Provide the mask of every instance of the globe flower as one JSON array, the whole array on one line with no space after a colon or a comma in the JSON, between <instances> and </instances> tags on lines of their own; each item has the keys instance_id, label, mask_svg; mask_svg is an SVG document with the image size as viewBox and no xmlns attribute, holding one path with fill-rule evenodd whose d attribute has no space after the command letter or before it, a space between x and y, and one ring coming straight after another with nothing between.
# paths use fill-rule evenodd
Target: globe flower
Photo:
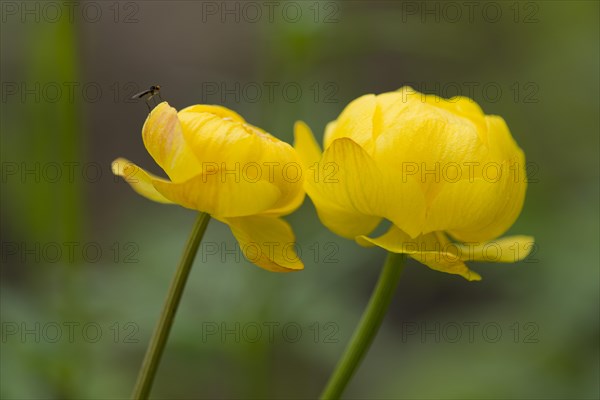
<instances>
[{"instance_id":1,"label":"globe flower","mask_svg":"<svg viewBox=\"0 0 600 400\"><path fill-rule=\"evenodd\" d=\"M475 102L465 97L445 99L432 95L424 95L406 87L397 91L378 95L369 94L352 101L335 120L326 126L322 152L308 126L301 122L295 125L295 145L306 171L305 189L312 200L322 223L337 235L354 240L362 246L378 246L391 252L405 254L435 270L460 275L469 280L481 280L480 276L463 263L470 260L514 262L526 257L532 249L534 239L527 236L499 237L511 227L522 209L527 185L524 154L514 140L504 120L499 116L485 115ZM392 223L387 232L377 238L369 236L384 219Z\"/></svg>"},{"instance_id":2,"label":"globe flower","mask_svg":"<svg viewBox=\"0 0 600 400\"><path fill-rule=\"evenodd\" d=\"M224 107L208 105L196 105L188 107L178 112L166 102L162 102L149 113L142 130L142 137L147 150L170 179L163 179L152 174L123 158L113 161L113 172L127 181L136 192L149 199L161 203L175 204L207 213L230 227L244 255L255 264L270 271L285 272L303 269L303 265L293 248L295 237L288 223L279 217L293 212L302 202L304 197L302 170L294 148L257 127L247 124L240 115Z\"/></svg>"}]
</instances>

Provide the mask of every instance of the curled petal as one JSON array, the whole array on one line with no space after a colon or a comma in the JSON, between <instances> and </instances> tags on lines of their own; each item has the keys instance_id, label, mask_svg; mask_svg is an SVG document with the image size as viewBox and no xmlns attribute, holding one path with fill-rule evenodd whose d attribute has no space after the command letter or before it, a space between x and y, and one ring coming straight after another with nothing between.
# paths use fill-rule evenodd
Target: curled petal
<instances>
[{"instance_id":1,"label":"curled petal","mask_svg":"<svg viewBox=\"0 0 600 400\"><path fill-rule=\"evenodd\" d=\"M256 216L248 216L250 217L230 218L222 220L229 225L233 234L237 240L244 255L248 260L261 267L267 270L275 272L288 272L301 270L305 267L295 251L295 237L291 228L287 222L279 218Z\"/></svg>"},{"instance_id":2,"label":"curled petal","mask_svg":"<svg viewBox=\"0 0 600 400\"><path fill-rule=\"evenodd\" d=\"M520 235L516 235L493 240L483 243L473 242L471 243L457 244L458 253L463 261L479 261L492 262L513 263L524 259L529 256L535 248L534 238L530 236Z\"/></svg>"},{"instance_id":3,"label":"curled petal","mask_svg":"<svg viewBox=\"0 0 600 400\"><path fill-rule=\"evenodd\" d=\"M431 233L412 238L394 225L385 234L377 238L370 238L366 236L360 236L355 239L360 245L367 246L377 246L394 253L401 253L406 254L432 269L443 272L459 275L470 281L476 281L481 280L481 276L468 268L464 263L459 254L456 245L451 243L445 235L441 232Z\"/></svg>"},{"instance_id":4,"label":"curled petal","mask_svg":"<svg viewBox=\"0 0 600 400\"><path fill-rule=\"evenodd\" d=\"M161 193L157 191L152 182L161 180L161 178L154 176L135 164L123 158L117 158L111 165L113 174L123 177L126 182L128 182L135 192L151 200L161 203L169 204L173 202L164 197Z\"/></svg>"},{"instance_id":5,"label":"curled petal","mask_svg":"<svg viewBox=\"0 0 600 400\"><path fill-rule=\"evenodd\" d=\"M168 102L162 102L151 111L147 118L142 129L142 137L146 148L150 154L173 181L184 181L200 173L200 164L194 155L190 146L186 143L176 110L169 106Z\"/></svg>"}]
</instances>

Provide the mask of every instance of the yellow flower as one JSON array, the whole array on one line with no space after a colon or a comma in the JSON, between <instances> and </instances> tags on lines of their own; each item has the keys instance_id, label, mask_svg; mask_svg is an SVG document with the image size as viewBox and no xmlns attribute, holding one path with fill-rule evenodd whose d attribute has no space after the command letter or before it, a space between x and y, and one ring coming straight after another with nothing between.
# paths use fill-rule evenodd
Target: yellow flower
<instances>
[{"instance_id":1,"label":"yellow flower","mask_svg":"<svg viewBox=\"0 0 600 400\"><path fill-rule=\"evenodd\" d=\"M112 163L113 173L122 177L142 196L161 203L175 203L187 208L209 213L214 218L228 225L236 238L244 255L257 265L271 271L283 272L303 269L303 265L294 248L295 237L289 225L279 217L290 213L300 206L304 198L302 167L294 149L261 129L247 124L240 115L224 107L207 105L196 105L188 107L178 112L167 103L163 101L149 114L141 132L146 149L171 180L166 180L153 175L125 159L119 158Z\"/></svg>"},{"instance_id":2,"label":"yellow flower","mask_svg":"<svg viewBox=\"0 0 600 400\"><path fill-rule=\"evenodd\" d=\"M322 153L309 128L302 122L297 123L295 129L295 146L306 170L305 189L315 205L321 222L338 235L355 240L362 246L378 246L395 253L404 253L433 269L460 275L469 280L480 280L480 276L466 267L463 261L472 260L514 262L526 257L532 249L533 238L525 236L508 237L496 241L514 222L521 211L527 186L524 154L512 137L503 119L499 116L485 115L476 103L465 97L446 99L431 95L424 95L406 87L395 92L363 96L350 103L336 120L327 125L324 137L324 149ZM384 219L391 221L391 228L379 238L367 237Z\"/></svg>"}]
</instances>

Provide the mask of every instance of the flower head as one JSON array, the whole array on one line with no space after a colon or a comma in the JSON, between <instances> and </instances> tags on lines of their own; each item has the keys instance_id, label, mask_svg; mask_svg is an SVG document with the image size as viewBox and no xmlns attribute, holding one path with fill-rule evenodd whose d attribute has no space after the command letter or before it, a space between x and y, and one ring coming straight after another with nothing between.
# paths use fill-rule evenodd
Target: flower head
<instances>
[{"instance_id":1,"label":"flower head","mask_svg":"<svg viewBox=\"0 0 600 400\"><path fill-rule=\"evenodd\" d=\"M272 271L289 271L302 269L303 265L294 250L295 237L289 225L279 217L290 213L302 204L304 193L300 163L293 148L257 127L247 124L240 115L224 107L207 105L196 105L188 107L178 112L164 101L151 111L142 129L142 136L146 149L170 179L163 179L153 175L125 159L120 158L113 162L113 172L126 180L136 192L152 200L163 203L172 203L211 214L216 219L229 225L245 256L259 266ZM294 165L298 167L299 172L294 174Z\"/></svg>"},{"instance_id":2,"label":"flower head","mask_svg":"<svg viewBox=\"0 0 600 400\"><path fill-rule=\"evenodd\" d=\"M485 115L475 102L465 97L446 99L431 95L424 95L405 87L395 92L363 96L351 102L336 120L328 124L325 131L323 154L306 124L296 123L295 144L307 172L313 174L305 178L305 188L315 205L321 221L331 230L341 236L355 240L363 246L378 246L395 253L405 253L434 269L461 275L470 280L479 280L480 276L466 267L463 261L476 260L513 262L526 257L533 244L533 238L521 236L493 241L511 227L521 211L527 186L524 154L512 137L504 120L500 116ZM384 218L392 222L391 228L379 238L368 237Z\"/></svg>"}]
</instances>

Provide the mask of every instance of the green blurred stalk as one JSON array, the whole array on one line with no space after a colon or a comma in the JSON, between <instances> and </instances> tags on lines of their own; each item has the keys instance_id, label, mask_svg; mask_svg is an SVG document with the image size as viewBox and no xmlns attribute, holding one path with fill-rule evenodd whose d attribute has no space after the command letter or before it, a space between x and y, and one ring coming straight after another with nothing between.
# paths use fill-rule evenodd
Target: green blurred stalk
<instances>
[{"instance_id":1,"label":"green blurred stalk","mask_svg":"<svg viewBox=\"0 0 600 400\"><path fill-rule=\"evenodd\" d=\"M172 282L157 326L152 337L143 361L132 396L133 399L147 399L149 395L158 366L172 326L179 303L200 243L205 232L210 219L210 215L206 213L201 212L198 216L191 234L189 238L183 255Z\"/></svg>"},{"instance_id":2,"label":"green blurred stalk","mask_svg":"<svg viewBox=\"0 0 600 400\"><path fill-rule=\"evenodd\" d=\"M34 234L36 240L66 242L81 242L84 225L83 188L81 172L86 158L84 154L85 145L82 127L82 109L76 89L74 97L69 94L68 85L81 89L77 36L77 26L62 17L57 23L42 23L23 33L27 47L27 67L22 85L36 93L26 97L22 108L18 110L23 132L12 132L17 138L11 138L17 146L16 152L8 155L8 159L14 158L23 168L36 170L35 182L28 176L27 185L12 185L17 192L17 201L10 205L17 209L29 227L24 231L29 235ZM40 173L46 167L59 169L60 177L55 181L47 179ZM51 98L54 94L53 90L47 92L48 88L59 88L58 98ZM69 176L69 167L75 171L74 177Z\"/></svg>"},{"instance_id":3,"label":"green blurred stalk","mask_svg":"<svg viewBox=\"0 0 600 400\"><path fill-rule=\"evenodd\" d=\"M80 173L71 179L66 166L73 166L76 172L80 171L85 160L85 133L82 129L82 108L75 97L66 94L67 84L80 85L80 62L78 48L78 26L64 17L55 22L28 23L14 29L22 30L26 64L21 75L17 75L22 89L32 92L24 98L19 97L4 106L15 110L9 114L14 120L10 132L6 132L11 147L2 158L17 163L22 171L35 171L17 181L12 180L6 189L12 199L7 203L13 229L18 236L24 236L29 246L38 243L76 243L81 245L85 223L83 184ZM88 319L80 296L81 274L81 252L74 252L74 259L69 259L53 266L52 273L44 268L30 269L31 279L40 286L40 295L44 297L49 275L60 276L61 286L61 298L58 312L61 319L69 321L79 321ZM57 361L55 387L58 397L75 397L81 395L82 383L76 381L77 372L86 368L89 359L86 348L63 343L61 353L66 356ZM48 166L54 170L58 169L60 176L55 180L47 179L42 171ZM46 88L59 88L58 96L51 90L47 93Z\"/></svg>"},{"instance_id":4,"label":"green blurred stalk","mask_svg":"<svg viewBox=\"0 0 600 400\"><path fill-rule=\"evenodd\" d=\"M338 399L370 347L382 323L398 283L405 264L406 255L389 252L378 281L364 313L342 357L338 363L325 389L321 395L321 399Z\"/></svg>"}]
</instances>

